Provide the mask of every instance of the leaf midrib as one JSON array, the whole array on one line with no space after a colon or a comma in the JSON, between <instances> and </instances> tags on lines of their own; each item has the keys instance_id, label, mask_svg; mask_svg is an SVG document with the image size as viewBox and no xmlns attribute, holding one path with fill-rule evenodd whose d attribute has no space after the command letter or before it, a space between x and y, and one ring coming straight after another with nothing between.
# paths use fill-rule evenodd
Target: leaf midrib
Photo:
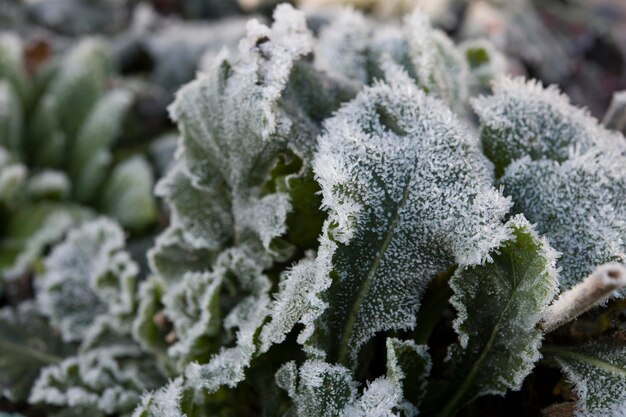
<instances>
[{"instance_id":1,"label":"leaf midrib","mask_svg":"<svg viewBox=\"0 0 626 417\"><path fill-rule=\"evenodd\" d=\"M452 398L441 411L438 417L446 417L454 414L459 404L473 383L476 377L493 346L496 337L499 332L503 320L512 304L512 300L516 298L518 290L530 271L534 269L536 263L541 261L541 259L535 259L526 270L521 280L518 279L515 269L512 269L513 280L514 286L508 299L506 305L502 310L486 344L482 350L478 358L474 363L470 371ZM512 256L509 256L512 263Z\"/></svg>"},{"instance_id":2,"label":"leaf midrib","mask_svg":"<svg viewBox=\"0 0 626 417\"><path fill-rule=\"evenodd\" d=\"M347 364L348 348L349 340L352 335L354 326L361 306L367 295L372 284L377 271L382 261L382 259L392 240L400 217L400 212L408 200L410 187L409 186L415 174L416 162L412 171L408 177L404 185L402 198L396 207L393 217L382 244L378 253L373 262L359 291L342 332L340 340L338 356L338 362L345 365Z\"/></svg>"},{"instance_id":3,"label":"leaf midrib","mask_svg":"<svg viewBox=\"0 0 626 417\"><path fill-rule=\"evenodd\" d=\"M63 359L57 356L38 351L27 346L16 343L11 342L4 340L0 340L0 351L3 350L15 353L15 354L29 356L41 362L48 364L54 364L59 362Z\"/></svg>"},{"instance_id":4,"label":"leaf midrib","mask_svg":"<svg viewBox=\"0 0 626 417\"><path fill-rule=\"evenodd\" d=\"M605 360L569 350L565 348L553 346L547 346L542 348L542 352L575 360L592 365L605 371L619 375L626 378L626 369L617 366Z\"/></svg>"}]
</instances>

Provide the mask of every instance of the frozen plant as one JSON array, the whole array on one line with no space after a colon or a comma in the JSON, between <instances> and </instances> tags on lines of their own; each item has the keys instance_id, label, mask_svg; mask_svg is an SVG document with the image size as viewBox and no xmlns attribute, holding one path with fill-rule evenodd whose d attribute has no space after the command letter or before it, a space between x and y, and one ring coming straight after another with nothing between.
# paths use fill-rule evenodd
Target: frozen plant
<instances>
[{"instance_id":1,"label":"frozen plant","mask_svg":"<svg viewBox=\"0 0 626 417\"><path fill-rule=\"evenodd\" d=\"M140 417L277 416L451 416L466 412L469 403L480 407L482 397L535 388L523 382L531 375L558 367L577 395L571 407L575 416L623 416L626 369L617 331L581 340L570 329L572 320L619 292L626 283L623 235L626 222L626 143L621 133L609 131L552 87L497 75L502 68L492 46L481 42L457 46L418 12L406 18L401 27L372 25L352 10L340 14L315 37L307 27L304 13L280 4L269 27L252 19L237 51L225 49L213 56L194 81L180 89L169 111L179 130L176 159L155 190L170 208L170 222L149 253L151 276L138 284L135 265L126 256L120 231L103 219L85 225L52 250L35 282L39 312L65 341L79 341L78 352L43 369L28 395L40 407L115 415ZM493 93L485 81L496 76Z\"/></svg>"},{"instance_id":2,"label":"frozen plant","mask_svg":"<svg viewBox=\"0 0 626 417\"><path fill-rule=\"evenodd\" d=\"M84 40L61 57L57 57L33 68L19 39L11 34L2 34L0 38L0 213L0 246L2 250L0 265L2 280L13 280L28 271L47 246L57 241L73 226L100 213L111 216L132 232L142 232L156 220L156 206L152 191L154 181L152 169L142 155L120 158L114 154L115 141L123 126L124 118L132 102L132 93L120 87L112 87L112 66L107 45L96 39Z\"/></svg>"}]
</instances>

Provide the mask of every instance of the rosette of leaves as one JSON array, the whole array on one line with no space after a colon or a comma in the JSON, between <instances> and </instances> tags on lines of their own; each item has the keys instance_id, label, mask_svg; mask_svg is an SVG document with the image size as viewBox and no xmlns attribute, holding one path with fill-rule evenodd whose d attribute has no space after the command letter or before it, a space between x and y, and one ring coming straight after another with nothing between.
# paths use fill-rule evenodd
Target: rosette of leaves
<instances>
[{"instance_id":1,"label":"rosette of leaves","mask_svg":"<svg viewBox=\"0 0 626 417\"><path fill-rule=\"evenodd\" d=\"M361 385L372 357L374 335L414 330L422 295L432 278L456 269L458 309L472 300L470 292L499 292L498 306L483 316L465 316L458 325L463 341L453 362L459 375L486 349L480 368L468 381L450 383L462 393L448 408L454 410L480 394L517 388L536 362L541 334L535 327L557 286L553 252L522 216L504 223L511 203L493 187L492 166L481 150L480 144L441 100L427 96L403 68L395 67L392 80L366 87L331 118L329 112L351 96L352 81L311 67L303 57L315 49L302 15L287 6L280 6L271 29L252 22L236 56L221 52L199 78L179 92L171 111L182 132L175 166L157 188L172 208L171 226L160 238L150 257L155 276L141 286L140 315L134 324L134 335L164 363L174 362L182 375L160 390L145 396L135 415L196 415L229 410L240 414L355 415L415 415L423 397L431 361L425 347L410 339L386 338L386 372ZM495 362L508 365L491 381L493 367L481 367ZM519 270L524 280L508 282L507 270ZM492 331L498 345L484 346L484 334ZM513 340L503 331L515 322L518 336ZM325 127L315 142L322 119ZM293 406L276 387L284 389Z\"/></svg>"},{"instance_id":2,"label":"rosette of leaves","mask_svg":"<svg viewBox=\"0 0 626 417\"><path fill-rule=\"evenodd\" d=\"M66 54L33 69L27 66L24 49L17 37L8 34L0 36L0 183L2 199L0 219L2 256L1 267L4 278L12 279L26 271L48 245L60 239L69 228L100 212L118 220L128 231L142 232L156 220L156 208L152 191L154 179L151 168L143 156L117 157L113 148L132 99L131 94L122 88L111 88L111 63L107 47L101 41L90 39L81 42Z\"/></svg>"},{"instance_id":3,"label":"rosette of leaves","mask_svg":"<svg viewBox=\"0 0 626 417\"><path fill-rule=\"evenodd\" d=\"M488 41L474 41L458 46L442 31L431 27L429 19L425 14L416 12L405 17L401 26L378 23L353 10L344 10L321 29L319 41L316 47L315 63L318 68L338 77L344 78L358 85L369 84L375 79L393 80L399 71L406 72L423 91L446 102L455 111L465 115L468 97L489 86L490 80L506 71L505 60Z\"/></svg>"},{"instance_id":4,"label":"rosette of leaves","mask_svg":"<svg viewBox=\"0 0 626 417\"><path fill-rule=\"evenodd\" d=\"M141 286L139 316L133 324L134 336L178 377L143 398L135 416L200 416L228 413L240 415L356 416L377 415L453 415L479 397L517 391L543 355L549 363L559 363L581 392L579 410L619 412L621 396L603 391L593 378L611 378L616 389L623 386L625 374L618 355L564 344L565 336L541 347L545 334L541 322L560 287L566 291L599 264L619 259L623 220L624 174L622 136L604 129L556 93L522 81L500 80L493 95L472 102L481 122L480 139L457 114L469 91L482 92L490 72L489 46L472 42L458 48L417 14L406 19L404 28L369 26L362 16L348 11L324 29L317 40L307 31L303 16L286 5L278 7L271 28L252 22L237 54L220 52L197 80L182 89L170 110L181 131L175 165L157 189L172 208L171 224L150 254L154 277ZM459 337L452 345L430 345L428 316L442 314L424 295L435 280L445 282L456 317L451 326ZM589 251L585 259L562 243L573 242ZM445 361L432 356L430 350L448 351ZM581 222L595 217L598 231ZM533 163L546 165L546 170L526 168ZM471 68L477 81L467 83ZM547 194L561 193L558 201Z\"/></svg>"},{"instance_id":5,"label":"rosette of leaves","mask_svg":"<svg viewBox=\"0 0 626 417\"><path fill-rule=\"evenodd\" d=\"M124 248L124 231L116 224L104 217L86 223L69 233L63 242L57 244L43 262L43 272L36 277L36 300L23 302L16 307L4 307L0 312L0 349L3 359L0 363L2 396L17 404L27 401L54 410L63 410L64 415L122 415L131 412L138 402L142 391L156 388L165 382L164 370L154 367L154 358L145 352L131 337L132 321L135 315L138 267Z\"/></svg>"}]
</instances>

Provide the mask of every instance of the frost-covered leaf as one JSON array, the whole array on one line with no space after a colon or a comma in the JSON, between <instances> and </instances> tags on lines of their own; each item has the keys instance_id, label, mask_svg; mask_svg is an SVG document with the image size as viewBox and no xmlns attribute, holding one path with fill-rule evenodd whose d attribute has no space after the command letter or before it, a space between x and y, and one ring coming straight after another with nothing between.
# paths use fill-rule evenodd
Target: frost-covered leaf
<instances>
[{"instance_id":1,"label":"frost-covered leaf","mask_svg":"<svg viewBox=\"0 0 626 417\"><path fill-rule=\"evenodd\" d=\"M547 358L553 358L559 363L568 379L573 385L578 398L578 402L574 416L579 417L620 417L626 414L626 349L622 346L594 342L578 347L547 346L542 350Z\"/></svg>"},{"instance_id":2,"label":"frost-covered leaf","mask_svg":"<svg viewBox=\"0 0 626 417\"><path fill-rule=\"evenodd\" d=\"M549 159L561 162L567 159L574 147L579 153L598 146L612 153L626 152L626 140L619 134L606 130L584 110L571 105L567 96L562 95L554 85L544 89L536 80L527 81L522 78L501 78L494 84L494 95L473 100L472 105L481 122L481 138L485 153L495 164L497 176L500 176L511 162L524 156L529 156L532 160Z\"/></svg>"},{"instance_id":3,"label":"frost-covered leaf","mask_svg":"<svg viewBox=\"0 0 626 417\"><path fill-rule=\"evenodd\" d=\"M245 378L245 371L248 367L257 350L256 341L256 335L259 329L263 324L268 313L270 282L267 276L262 273L266 266L260 263L243 248L237 248L223 252L217 261L214 271L226 274L234 279L230 284L239 288L239 300L224 316L222 324L224 330L230 333L235 333L235 346L223 349L211 356L208 362L203 364L192 363L186 368L185 372L189 385L197 389L203 388L210 392L214 392L222 385L234 387ZM211 315L204 314L210 321L216 313ZM211 327L203 329L210 332Z\"/></svg>"},{"instance_id":4,"label":"frost-covered leaf","mask_svg":"<svg viewBox=\"0 0 626 417\"><path fill-rule=\"evenodd\" d=\"M120 131L123 118L131 102L131 96L129 92L122 90L114 90L107 93L94 104L85 121L80 127L72 144L68 163L69 173L73 183L73 197L80 202L90 202L98 192L105 178L112 161L110 148Z\"/></svg>"},{"instance_id":5,"label":"frost-covered leaf","mask_svg":"<svg viewBox=\"0 0 626 417\"><path fill-rule=\"evenodd\" d=\"M68 136L73 137L77 134L103 93L109 69L109 57L107 49L103 42L95 39L87 39L82 41L64 57L50 82L47 92L54 99L61 128Z\"/></svg>"},{"instance_id":6,"label":"frost-covered leaf","mask_svg":"<svg viewBox=\"0 0 626 417\"><path fill-rule=\"evenodd\" d=\"M400 405L406 415L417 415L417 410L423 397L426 393L427 382L427 378L430 372L432 364L427 345L417 345L412 341L405 341L393 338L388 338L386 342L387 362L387 378L402 389L405 401Z\"/></svg>"},{"instance_id":7,"label":"frost-covered leaf","mask_svg":"<svg viewBox=\"0 0 626 417\"><path fill-rule=\"evenodd\" d=\"M482 93L486 93L490 92L492 82L505 74L507 69L507 63L506 59L495 47L491 42L481 39L476 39L463 42L459 47L468 64L469 70L469 81L470 95L474 96Z\"/></svg>"},{"instance_id":8,"label":"frost-covered leaf","mask_svg":"<svg viewBox=\"0 0 626 417\"><path fill-rule=\"evenodd\" d=\"M21 138L24 122L24 117L21 103L12 85L0 78L0 146L15 154L16 158L21 156Z\"/></svg>"},{"instance_id":9,"label":"frost-covered leaf","mask_svg":"<svg viewBox=\"0 0 626 417\"><path fill-rule=\"evenodd\" d=\"M357 393L357 385L353 380L348 369L337 365L333 365L319 361L307 361L299 369L294 362L289 362L279 369L276 375L276 383L287 392L297 410L297 415L301 417L315 415L322 417L340 416L347 405L355 400Z\"/></svg>"},{"instance_id":10,"label":"frost-covered leaf","mask_svg":"<svg viewBox=\"0 0 626 417\"><path fill-rule=\"evenodd\" d=\"M276 375L276 383L287 392L293 403L296 410L296 415L302 417L315 415L320 417L327 416L354 417L415 415L413 410L407 414L400 414L395 411L402 407L402 387L391 379L381 377L368 384L360 396L357 392L357 385L348 369L339 365L333 365L320 361L308 360L299 369L294 362L288 362L279 369Z\"/></svg>"},{"instance_id":11,"label":"frost-covered leaf","mask_svg":"<svg viewBox=\"0 0 626 417\"><path fill-rule=\"evenodd\" d=\"M154 177L151 166L142 156L135 156L115 165L99 197L101 211L117 220L124 228L134 231L143 231L156 220L157 214L156 202L152 194L154 186Z\"/></svg>"},{"instance_id":12,"label":"frost-covered leaf","mask_svg":"<svg viewBox=\"0 0 626 417\"><path fill-rule=\"evenodd\" d=\"M77 225L93 216L91 211L76 205L65 203L42 202L34 205L24 206L7 219L7 226L0 242L0 263L3 278L10 280L24 273L38 257L42 255L48 246L61 240L70 228Z\"/></svg>"},{"instance_id":13,"label":"frost-covered leaf","mask_svg":"<svg viewBox=\"0 0 626 417\"><path fill-rule=\"evenodd\" d=\"M206 359L207 354L211 353L212 343L208 340L219 333L221 325L221 315L219 301L221 287L225 271L217 269L211 272L185 274L180 282L170 287L163 298L164 312L171 320L176 333L177 341L168 349L171 356L180 358L185 363L195 359Z\"/></svg>"},{"instance_id":14,"label":"frost-covered leaf","mask_svg":"<svg viewBox=\"0 0 626 417\"><path fill-rule=\"evenodd\" d=\"M26 185L26 191L30 199L35 200L62 200L69 196L71 187L68 177L62 171L45 170L33 175L28 179L28 183Z\"/></svg>"},{"instance_id":15,"label":"frost-covered leaf","mask_svg":"<svg viewBox=\"0 0 626 417\"><path fill-rule=\"evenodd\" d=\"M154 392L144 395L140 404L133 413L133 417L189 417L183 411L181 405L184 394L183 381L182 377L171 381L165 386Z\"/></svg>"},{"instance_id":16,"label":"frost-covered leaf","mask_svg":"<svg viewBox=\"0 0 626 417\"><path fill-rule=\"evenodd\" d=\"M62 342L60 335L48 324L47 320L38 310L33 302L25 302L15 308L5 307L0 310L0 396L7 398L12 401L19 402L27 399L34 381L38 375L42 367L60 362L64 357L72 353L72 348Z\"/></svg>"},{"instance_id":17,"label":"frost-covered leaf","mask_svg":"<svg viewBox=\"0 0 626 417\"><path fill-rule=\"evenodd\" d=\"M93 407L107 414L130 413L139 402L141 394L146 390L158 387L163 381L162 377L154 367L153 361L138 348L121 351L110 348L103 348L89 351L67 359L59 364L50 366L44 369L33 387L29 402L61 406L70 408L81 407Z\"/></svg>"},{"instance_id":18,"label":"frost-covered leaf","mask_svg":"<svg viewBox=\"0 0 626 417\"><path fill-rule=\"evenodd\" d=\"M514 203L514 210L525 215L532 222L536 224L537 230L548 238L555 249L563 253L558 263L562 270L559 283L563 289L570 288L593 271L597 265L612 261L623 262L626 258L626 201L624 197L626 188L626 158L613 154L592 150L562 162L547 160L532 161L528 156L510 164L500 182L506 195L510 195Z\"/></svg>"},{"instance_id":19,"label":"frost-covered leaf","mask_svg":"<svg viewBox=\"0 0 626 417\"><path fill-rule=\"evenodd\" d=\"M79 228L70 232L64 242L56 246L45 261L45 271L37 280L37 297L43 312L49 316L53 324L60 328L64 341L81 340L99 315L110 314L115 318L122 319L133 312L135 301L134 297L138 268L124 249L124 233L115 223L103 218L85 224Z\"/></svg>"},{"instance_id":20,"label":"frost-covered leaf","mask_svg":"<svg viewBox=\"0 0 626 417\"><path fill-rule=\"evenodd\" d=\"M24 62L22 51L22 43L14 34L8 33L0 33L0 80L4 79L9 82L20 98L21 104L26 104L28 99L29 91L26 68Z\"/></svg>"},{"instance_id":21,"label":"frost-covered leaf","mask_svg":"<svg viewBox=\"0 0 626 417\"><path fill-rule=\"evenodd\" d=\"M431 27L428 17L424 13L416 12L406 17L401 28L390 25L383 25L368 20L358 13L351 10L347 10L342 12L321 31L319 43L316 47L315 63L318 68L332 75L354 83L368 84L377 78L382 78L389 82L394 82L394 72L389 71L390 66L403 69L420 88L432 95L442 99L453 108L462 112L468 97L468 65L461 52L444 33Z\"/></svg>"},{"instance_id":22,"label":"frost-covered leaf","mask_svg":"<svg viewBox=\"0 0 626 417\"><path fill-rule=\"evenodd\" d=\"M508 389L518 390L526 376L532 371L534 364L541 356L538 349L541 342L542 334L537 325L545 309L553 299L557 289L556 253L543 238L539 237L523 216L515 216L507 224L513 237L496 250L491 263L457 270L449 283L454 292L451 303L458 310L458 316L453 325L459 336L459 343L450 348L451 361L455 368L453 372L453 383L440 415L451 415L459 408L476 397L488 394L504 395Z\"/></svg>"},{"instance_id":23,"label":"frost-covered leaf","mask_svg":"<svg viewBox=\"0 0 626 417\"><path fill-rule=\"evenodd\" d=\"M319 139L319 149L314 162L314 169L322 189L323 201L329 212L314 269L315 292L322 292L334 281L324 297L330 306L318 323L321 331L319 341L331 360L354 363L361 345L378 332L395 329L412 329L415 325L415 315L420 305L420 297L433 276L456 263L464 266L480 264L490 259L489 251L508 238L510 231L500 223L509 208L509 202L493 188L489 162L482 156L477 140L467 134L463 126L443 104L427 96L411 84L393 85L378 84L367 88L326 123L326 131ZM306 274L292 274L289 280L311 279ZM306 322L316 317L307 316Z\"/></svg>"}]
</instances>

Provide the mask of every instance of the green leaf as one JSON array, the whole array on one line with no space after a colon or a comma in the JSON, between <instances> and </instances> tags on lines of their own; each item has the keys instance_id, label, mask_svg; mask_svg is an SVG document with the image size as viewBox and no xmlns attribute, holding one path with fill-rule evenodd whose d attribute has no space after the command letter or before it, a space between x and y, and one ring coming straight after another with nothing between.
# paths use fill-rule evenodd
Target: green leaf
<instances>
[{"instance_id":1,"label":"green leaf","mask_svg":"<svg viewBox=\"0 0 626 417\"><path fill-rule=\"evenodd\" d=\"M619 134L606 130L585 110L574 107L566 96L561 94L555 86L544 88L536 80L527 81L522 78L501 78L494 84L494 96L476 98L472 102L472 107L479 117L481 125L481 137L485 154L495 165L497 176L501 176L505 169L512 161L527 156L534 160L551 159L559 162L568 159L574 147L580 153L597 146L613 153L626 152L626 142Z\"/></svg>"},{"instance_id":2,"label":"green leaf","mask_svg":"<svg viewBox=\"0 0 626 417\"><path fill-rule=\"evenodd\" d=\"M0 36L0 80L7 80L19 97L19 105L25 107L28 103L30 93L29 88L26 69L23 58L23 47L21 41L14 34L8 33L2 33Z\"/></svg>"},{"instance_id":3,"label":"green leaf","mask_svg":"<svg viewBox=\"0 0 626 417\"><path fill-rule=\"evenodd\" d=\"M542 334L537 325L545 309L555 296L557 289L556 253L544 238L540 238L523 216L516 216L507 223L513 238L506 242L494 253L492 262L484 265L459 269L449 282L454 292L451 303L459 313L453 325L459 336L459 343L450 347L450 356L454 368L451 389L439 416L449 416L474 398L488 394L504 395L509 389L519 390L524 379L532 370L536 361L541 357L539 350Z\"/></svg>"},{"instance_id":4,"label":"green leaf","mask_svg":"<svg viewBox=\"0 0 626 417\"><path fill-rule=\"evenodd\" d=\"M427 96L410 83L391 85L379 84L367 88L326 123L326 131L319 139L319 149L314 162L314 169L322 189L323 203L328 209L329 217L325 224L317 259L311 275L290 274L289 280L315 279L318 294L331 286L324 296L329 308L317 322L316 345L328 353L329 360L354 365L360 347L376 333L389 330L411 329L415 327L415 314L419 308L421 296L432 278L456 263L464 266L480 264L490 259L489 251L508 238L510 231L500 223L509 208L509 202L493 187L489 164L482 155L477 142L442 103Z\"/></svg>"},{"instance_id":5,"label":"green leaf","mask_svg":"<svg viewBox=\"0 0 626 417\"><path fill-rule=\"evenodd\" d=\"M88 39L82 41L63 58L50 83L46 94L50 94L55 99L61 128L68 137L75 137L105 90L105 86L109 71L110 59L107 48L103 42L95 39Z\"/></svg>"},{"instance_id":6,"label":"green leaf","mask_svg":"<svg viewBox=\"0 0 626 417\"><path fill-rule=\"evenodd\" d=\"M40 257L48 246L61 240L70 228L75 226L92 217L93 213L82 207L66 203L41 202L36 204L23 206L11 215L8 221L7 227L0 243L1 252L0 265L2 273L4 279L12 279L22 274L32 266L33 262Z\"/></svg>"},{"instance_id":7,"label":"green leaf","mask_svg":"<svg viewBox=\"0 0 626 417\"><path fill-rule=\"evenodd\" d=\"M24 119L21 103L12 86L8 83L0 79L0 145L8 150L13 154L15 158L20 159L22 155L21 149L22 143L22 134Z\"/></svg>"},{"instance_id":8,"label":"green leaf","mask_svg":"<svg viewBox=\"0 0 626 417\"><path fill-rule=\"evenodd\" d=\"M34 381L38 375L42 367L59 362L72 353L72 347L64 344L59 334L49 325L47 320L38 310L33 302L25 302L15 308L5 307L0 310L0 395L14 402L21 402L27 399Z\"/></svg>"},{"instance_id":9,"label":"green leaf","mask_svg":"<svg viewBox=\"0 0 626 417\"><path fill-rule=\"evenodd\" d=\"M546 357L554 359L559 363L568 379L573 385L578 398L576 416L595 417L614 417L623 416L626 412L626 349L621 344L614 345L597 342L592 342L585 345L576 347L562 346L546 346L542 350Z\"/></svg>"},{"instance_id":10,"label":"green leaf","mask_svg":"<svg viewBox=\"0 0 626 417\"><path fill-rule=\"evenodd\" d=\"M110 315L112 320L120 320L119 325L130 320L134 311L135 304L136 279L139 269L124 249L124 235L122 229L110 220L103 218L84 224L79 228L71 231L63 242L55 247L45 261L45 272L36 280L37 298L45 314L49 316L53 324L59 327L65 341L82 340L92 325L100 315Z\"/></svg>"},{"instance_id":11,"label":"green leaf","mask_svg":"<svg viewBox=\"0 0 626 417\"><path fill-rule=\"evenodd\" d=\"M73 197L80 202L88 202L93 200L104 180L111 164L112 155L110 149L121 130L124 116L131 103L131 94L124 90L114 90L107 93L95 103L93 108L80 128L71 146L68 164L68 171L73 183Z\"/></svg>"},{"instance_id":12,"label":"green leaf","mask_svg":"<svg viewBox=\"0 0 626 417\"><path fill-rule=\"evenodd\" d=\"M427 379L432 366L432 362L426 345L417 345L412 341L405 341L394 338L388 338L386 342L387 362L387 378L394 382L397 386L402 387L403 394L405 399L408 403L402 407L407 415L411 415L416 414L422 399L426 393Z\"/></svg>"},{"instance_id":13,"label":"green leaf","mask_svg":"<svg viewBox=\"0 0 626 417\"><path fill-rule=\"evenodd\" d=\"M533 161L528 156L511 164L499 182L503 187L503 191L513 199L515 211L525 215L562 255L557 263L561 267L560 284L562 289L570 288L590 274L598 265L613 261L626 262L626 200L623 195L626 188L626 158L616 153L606 153L593 149L583 154L577 155L561 163L548 160Z\"/></svg>"},{"instance_id":14,"label":"green leaf","mask_svg":"<svg viewBox=\"0 0 626 417\"><path fill-rule=\"evenodd\" d=\"M143 156L134 156L117 164L112 171L99 198L101 211L117 220L124 228L136 232L141 232L155 222L158 214L157 205L152 193L154 186L154 178L151 167Z\"/></svg>"}]
</instances>

